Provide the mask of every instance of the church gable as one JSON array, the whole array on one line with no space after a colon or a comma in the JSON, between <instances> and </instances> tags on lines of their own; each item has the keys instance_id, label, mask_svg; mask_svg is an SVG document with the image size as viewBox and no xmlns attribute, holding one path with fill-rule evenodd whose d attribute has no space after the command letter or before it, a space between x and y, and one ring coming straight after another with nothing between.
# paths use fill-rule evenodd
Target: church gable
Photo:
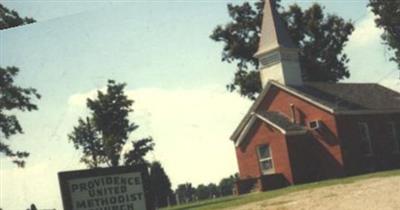
<instances>
[{"instance_id":1,"label":"church gable","mask_svg":"<svg viewBox=\"0 0 400 210\"><path fill-rule=\"evenodd\" d=\"M287 148L286 137L277 129L261 120L257 120L255 122L246 136L245 141L240 146L236 147L236 154L239 160L238 163L240 174L241 179L245 179L251 177L258 177L263 175L262 165L260 159L259 148L265 146L270 148L273 173L281 173L282 171L286 171L290 174L290 166L289 158ZM291 179L291 174L289 177L287 178Z\"/></svg>"},{"instance_id":2,"label":"church gable","mask_svg":"<svg viewBox=\"0 0 400 210\"><path fill-rule=\"evenodd\" d=\"M334 121L334 115L333 110L329 109L329 107L322 107L318 104L313 101L304 99L304 97L296 95L284 89L277 87L273 87L275 88L270 88L270 90L264 97L257 109L257 112L265 111L272 112L277 112L286 117L292 124L296 125L305 129L308 127L309 122L316 120L327 121Z\"/></svg>"},{"instance_id":3,"label":"church gable","mask_svg":"<svg viewBox=\"0 0 400 210\"><path fill-rule=\"evenodd\" d=\"M249 110L232 135L231 139L236 142L240 134L251 119L252 115L261 111L278 112L294 122L306 127L309 121L329 119L326 121L332 121L334 116L342 114L367 114L390 113L400 113L400 94L377 84L356 84L308 83L302 86L286 86L274 81L269 81Z\"/></svg>"},{"instance_id":4,"label":"church gable","mask_svg":"<svg viewBox=\"0 0 400 210\"><path fill-rule=\"evenodd\" d=\"M266 139L272 139L285 138L282 136L284 136L282 132L278 129L271 125L256 117L256 119L247 132L244 132L242 137L238 142L237 147L243 152L244 152L248 151L248 147L249 145L258 144L257 142L253 142L252 139L260 140L260 136L263 136L265 140Z\"/></svg>"},{"instance_id":5,"label":"church gable","mask_svg":"<svg viewBox=\"0 0 400 210\"><path fill-rule=\"evenodd\" d=\"M291 108L290 104L296 105L296 103L306 104L316 110L324 112L328 112L320 107L312 101L308 101L302 98L302 96L295 93L289 90L284 88L285 87L274 81L270 81L263 90L258 97L245 116L239 124L234 132L230 138L237 144L242 140L242 133L249 129L254 121L258 117L259 118L266 113L270 117L269 121L278 121L283 122L284 120L286 124L291 124L291 128L297 127L295 130L288 129L286 128L282 130L291 130L288 132L282 131L283 134L302 134L306 132L305 127L297 122L293 121L293 117L291 112ZM277 127L286 127L281 125ZM276 114L268 114L270 113L278 113ZM293 108L298 109L298 106ZM330 108L325 108L328 110ZM302 115L298 115L297 117Z\"/></svg>"},{"instance_id":6,"label":"church gable","mask_svg":"<svg viewBox=\"0 0 400 210\"><path fill-rule=\"evenodd\" d=\"M276 132L281 134L279 135L301 135L306 133L308 131L303 127L298 125L292 122L285 116L278 112L274 112L264 111L261 110L256 112L251 113L251 117L245 126L235 142L236 146L240 146L250 139L249 135L254 131L254 129L260 122L266 125L270 130Z\"/></svg>"}]
</instances>

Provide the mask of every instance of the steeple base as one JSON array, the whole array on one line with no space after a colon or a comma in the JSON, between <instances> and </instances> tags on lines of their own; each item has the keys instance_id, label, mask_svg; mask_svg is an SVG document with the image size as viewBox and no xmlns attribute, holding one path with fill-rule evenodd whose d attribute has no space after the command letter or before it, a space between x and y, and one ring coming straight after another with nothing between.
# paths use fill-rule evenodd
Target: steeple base
<instances>
[{"instance_id":1,"label":"steeple base","mask_svg":"<svg viewBox=\"0 0 400 210\"><path fill-rule=\"evenodd\" d=\"M267 84L269 80L274 80L284 85L290 85L299 86L303 85L301 70L299 62L298 53L298 49L287 49L279 48L272 51L259 55L258 56L261 65L260 72L261 81L263 88Z\"/></svg>"}]
</instances>

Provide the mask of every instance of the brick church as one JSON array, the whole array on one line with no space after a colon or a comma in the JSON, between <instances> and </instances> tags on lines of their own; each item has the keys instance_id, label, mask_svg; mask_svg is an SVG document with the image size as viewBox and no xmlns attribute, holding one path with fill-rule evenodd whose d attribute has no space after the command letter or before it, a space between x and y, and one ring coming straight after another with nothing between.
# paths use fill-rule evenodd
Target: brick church
<instances>
[{"instance_id":1,"label":"brick church","mask_svg":"<svg viewBox=\"0 0 400 210\"><path fill-rule=\"evenodd\" d=\"M273 5L273 0L266 0L265 4L260 43L258 51L255 55L261 64L260 73L263 89L230 138L235 145L239 169L240 179L236 184L236 193L241 194L253 191L263 191L296 184L396 168L400 168L400 93L393 91L378 84L368 83L343 83L303 82L298 55L298 49L289 36L288 32Z\"/></svg>"}]
</instances>

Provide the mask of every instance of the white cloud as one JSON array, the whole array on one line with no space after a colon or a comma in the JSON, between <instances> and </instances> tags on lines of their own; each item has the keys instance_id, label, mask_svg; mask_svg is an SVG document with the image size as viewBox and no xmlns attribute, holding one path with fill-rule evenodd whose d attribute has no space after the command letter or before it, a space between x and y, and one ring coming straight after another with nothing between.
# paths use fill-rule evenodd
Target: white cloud
<instances>
[{"instance_id":1,"label":"white cloud","mask_svg":"<svg viewBox=\"0 0 400 210\"><path fill-rule=\"evenodd\" d=\"M354 31L350 37L349 41L349 45L355 45L352 47L360 47L365 46L363 47L370 45L372 41L373 42L380 41L380 37L383 32L383 30L377 27L376 26L374 21L376 17L374 13L368 9L367 16L358 23L356 23Z\"/></svg>"},{"instance_id":2,"label":"white cloud","mask_svg":"<svg viewBox=\"0 0 400 210\"><path fill-rule=\"evenodd\" d=\"M400 92L400 78L395 76L391 77L393 78L383 80L383 81L379 83L384 86L394 90ZM396 73L398 75L399 73L397 72L393 72Z\"/></svg>"},{"instance_id":3,"label":"white cloud","mask_svg":"<svg viewBox=\"0 0 400 210\"><path fill-rule=\"evenodd\" d=\"M349 66L351 77L345 80L347 82L359 82L382 83L382 80L396 77L388 74L397 68L396 63L388 61L391 56L387 49L387 46L383 44L381 37L383 30L376 27L374 20L375 20L375 15L367 7L365 17L355 24L355 30L349 38L349 41L345 49L345 51L348 55L350 59ZM389 75L387 76L383 78L384 75Z\"/></svg>"},{"instance_id":4,"label":"white cloud","mask_svg":"<svg viewBox=\"0 0 400 210\"><path fill-rule=\"evenodd\" d=\"M82 93L78 93L73 95L69 97L68 101L68 105L74 107L82 107L86 105L86 101L89 97L90 98L92 99L96 97L97 93L98 90L103 91L107 88L99 88L101 89L97 89Z\"/></svg>"},{"instance_id":5,"label":"white cloud","mask_svg":"<svg viewBox=\"0 0 400 210\"><path fill-rule=\"evenodd\" d=\"M50 209L54 208L58 209L62 209L61 198L57 175L59 171L72 170L80 169L84 166L80 164L67 164L71 159L75 159L76 154L57 154L58 158L51 161L46 161L36 164L27 164L26 168L21 169L14 166L12 167L5 167L0 170L0 206L6 210L26 209L33 203L40 209ZM2 159L1 165L9 164L7 159Z\"/></svg>"},{"instance_id":6,"label":"white cloud","mask_svg":"<svg viewBox=\"0 0 400 210\"><path fill-rule=\"evenodd\" d=\"M201 183L218 182L222 178L237 172L237 163L233 144L228 138L246 112L252 101L241 97L237 94L227 92L223 86L208 86L194 89L172 89L145 88L130 90L126 90L126 94L135 101L133 106L134 112L129 118L140 126L133 134L131 139L137 139L143 137L152 136L156 144L154 152L149 155L147 159L161 161L171 180L174 187L178 184L191 181L195 186ZM66 142L55 141L49 143L61 149L62 153L55 153L49 156L39 157L40 153L34 153L36 161L31 160L25 169L19 169L15 167L3 167L0 172L0 207L11 210L28 208L31 203L35 203L40 208L51 208L62 209L57 176L58 171L75 170L85 168L82 164L78 162L81 155L80 151L75 150ZM76 121L79 115L83 117L87 114L86 99L95 97L97 89L71 95L68 100L68 111L58 135L65 136ZM4 158L0 161L9 161Z\"/></svg>"},{"instance_id":7,"label":"white cloud","mask_svg":"<svg viewBox=\"0 0 400 210\"><path fill-rule=\"evenodd\" d=\"M161 161L174 185L188 181L195 184L220 181L218 180L237 171L237 166L233 143L228 139L252 102L234 93L229 93L221 86L208 86L195 89L180 89L170 90L154 88L146 88L131 90L126 90L126 94L135 101L133 107L135 111L130 118L141 127L133 133L133 139L150 136L154 138L156 144L155 151L150 155L150 159ZM73 95L69 98L69 106L81 107L85 105L86 98L95 96L96 90L86 92Z\"/></svg>"}]
</instances>

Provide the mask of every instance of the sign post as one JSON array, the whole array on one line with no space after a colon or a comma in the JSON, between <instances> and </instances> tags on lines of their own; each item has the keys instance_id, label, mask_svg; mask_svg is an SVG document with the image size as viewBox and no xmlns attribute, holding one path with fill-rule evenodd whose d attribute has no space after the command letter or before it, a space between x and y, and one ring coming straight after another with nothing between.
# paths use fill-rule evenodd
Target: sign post
<instances>
[{"instance_id":1,"label":"sign post","mask_svg":"<svg viewBox=\"0 0 400 210\"><path fill-rule=\"evenodd\" d=\"M148 171L146 166L129 166L125 167L100 168L96 169L61 172L58 175L59 179L64 210L154 210L154 205L150 188Z\"/></svg>"}]
</instances>

